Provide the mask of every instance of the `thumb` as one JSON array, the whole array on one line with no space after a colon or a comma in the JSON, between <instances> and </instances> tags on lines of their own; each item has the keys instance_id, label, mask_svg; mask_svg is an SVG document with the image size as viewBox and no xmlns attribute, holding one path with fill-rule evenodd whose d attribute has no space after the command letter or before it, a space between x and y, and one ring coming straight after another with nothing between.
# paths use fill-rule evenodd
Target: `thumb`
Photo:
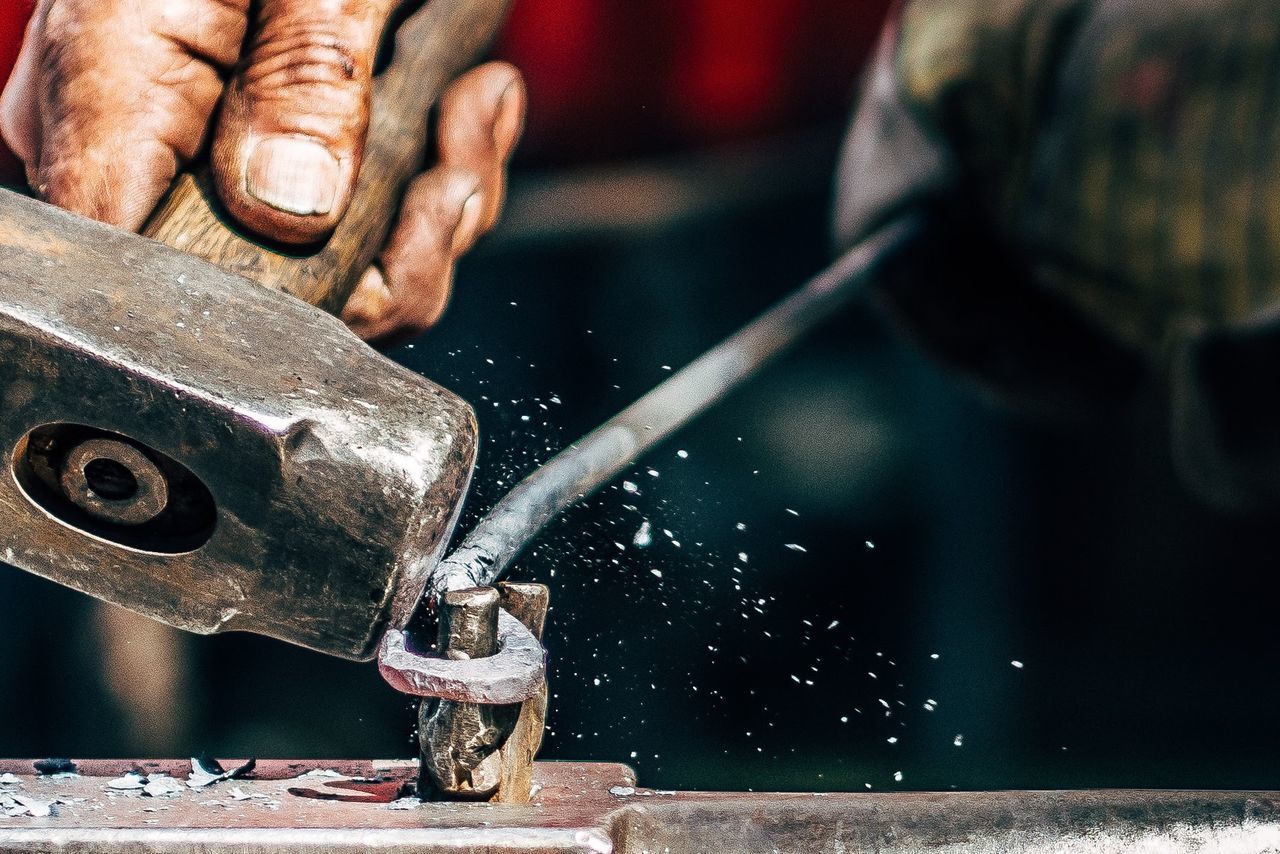
<instances>
[{"instance_id":1,"label":"thumb","mask_svg":"<svg viewBox=\"0 0 1280 854\"><path fill-rule=\"evenodd\" d=\"M322 238L333 228L347 207L361 161L369 117L372 73L377 47L394 0L263 0L242 64L227 90L212 152L214 183L230 214L247 228L265 237L291 243L305 243Z\"/></svg>"}]
</instances>

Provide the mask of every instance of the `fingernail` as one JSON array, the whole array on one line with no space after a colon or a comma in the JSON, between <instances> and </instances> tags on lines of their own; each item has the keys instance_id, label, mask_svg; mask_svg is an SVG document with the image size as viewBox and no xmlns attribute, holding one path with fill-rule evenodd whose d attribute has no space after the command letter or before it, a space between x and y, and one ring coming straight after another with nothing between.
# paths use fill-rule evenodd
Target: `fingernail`
<instances>
[{"instance_id":1,"label":"fingernail","mask_svg":"<svg viewBox=\"0 0 1280 854\"><path fill-rule=\"evenodd\" d=\"M496 149L504 160L510 156L519 135L521 119L520 112L520 83L514 80L507 85L499 99L493 130L493 140Z\"/></svg>"},{"instance_id":2,"label":"fingernail","mask_svg":"<svg viewBox=\"0 0 1280 854\"><path fill-rule=\"evenodd\" d=\"M278 210L297 215L323 215L332 211L340 176L340 161L326 148L314 140L295 136L274 136L265 138L256 143L247 161L246 188L252 196Z\"/></svg>"},{"instance_id":3,"label":"fingernail","mask_svg":"<svg viewBox=\"0 0 1280 854\"><path fill-rule=\"evenodd\" d=\"M450 246L452 251L456 253L468 246L474 239L483 210L483 200L479 191L468 196L463 205L461 215L452 237Z\"/></svg>"}]
</instances>

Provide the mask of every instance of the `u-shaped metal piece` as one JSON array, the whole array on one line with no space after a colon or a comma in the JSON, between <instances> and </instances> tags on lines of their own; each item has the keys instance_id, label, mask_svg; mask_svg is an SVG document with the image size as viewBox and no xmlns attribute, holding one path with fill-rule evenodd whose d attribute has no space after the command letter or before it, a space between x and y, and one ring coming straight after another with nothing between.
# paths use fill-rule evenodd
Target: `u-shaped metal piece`
<instances>
[{"instance_id":1,"label":"u-shaped metal piece","mask_svg":"<svg viewBox=\"0 0 1280 854\"><path fill-rule=\"evenodd\" d=\"M499 609L497 632L499 650L495 655L472 659L456 660L420 653L409 648L405 633L397 629L388 630L381 643L378 658L379 671L385 681L401 693L422 697L434 697L460 702L493 705L503 705L519 703L537 694L545 684L545 649L528 629L504 609Z\"/></svg>"}]
</instances>

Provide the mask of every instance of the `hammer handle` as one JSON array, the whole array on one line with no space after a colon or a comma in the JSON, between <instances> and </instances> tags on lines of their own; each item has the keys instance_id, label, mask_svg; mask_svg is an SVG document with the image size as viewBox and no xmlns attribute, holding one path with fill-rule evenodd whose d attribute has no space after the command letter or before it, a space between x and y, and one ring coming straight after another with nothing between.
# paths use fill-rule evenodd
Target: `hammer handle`
<instances>
[{"instance_id":1,"label":"hammer handle","mask_svg":"<svg viewBox=\"0 0 1280 854\"><path fill-rule=\"evenodd\" d=\"M342 309L360 277L382 248L407 183L422 167L428 134L427 113L445 86L480 56L501 24L511 0L432 0L403 23L395 35L395 51L390 65L375 78L369 132L359 176L349 209L329 238L320 247L293 248L267 244L234 225L218 199L206 164L180 175L143 230L144 235L203 258L266 286L282 290L336 315Z\"/></svg>"}]
</instances>

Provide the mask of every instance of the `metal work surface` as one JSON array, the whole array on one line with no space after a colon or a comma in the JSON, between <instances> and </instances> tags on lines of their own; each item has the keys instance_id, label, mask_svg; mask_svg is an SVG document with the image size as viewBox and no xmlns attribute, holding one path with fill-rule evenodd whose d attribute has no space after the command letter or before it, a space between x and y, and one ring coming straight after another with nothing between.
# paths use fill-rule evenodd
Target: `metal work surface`
<instances>
[{"instance_id":1,"label":"metal work surface","mask_svg":"<svg viewBox=\"0 0 1280 854\"><path fill-rule=\"evenodd\" d=\"M1280 848L1280 793L1140 791L860 794L675 793L636 788L631 770L619 764L539 763L535 766L535 797L529 805L397 802L359 804L310 799L289 794L301 773L332 770L348 776L410 781L417 773L416 763L321 762L260 762L251 779L231 780L165 797L108 789L109 780L130 770L163 771L184 782L191 767L188 762L81 762L79 777L35 777L30 761L4 761L0 773L16 775L17 783L0 783L0 793L58 802L55 816L0 816L0 852L293 852L378 850L396 852L567 852L677 854L684 852L979 852L1262 852Z\"/></svg>"}]
</instances>

